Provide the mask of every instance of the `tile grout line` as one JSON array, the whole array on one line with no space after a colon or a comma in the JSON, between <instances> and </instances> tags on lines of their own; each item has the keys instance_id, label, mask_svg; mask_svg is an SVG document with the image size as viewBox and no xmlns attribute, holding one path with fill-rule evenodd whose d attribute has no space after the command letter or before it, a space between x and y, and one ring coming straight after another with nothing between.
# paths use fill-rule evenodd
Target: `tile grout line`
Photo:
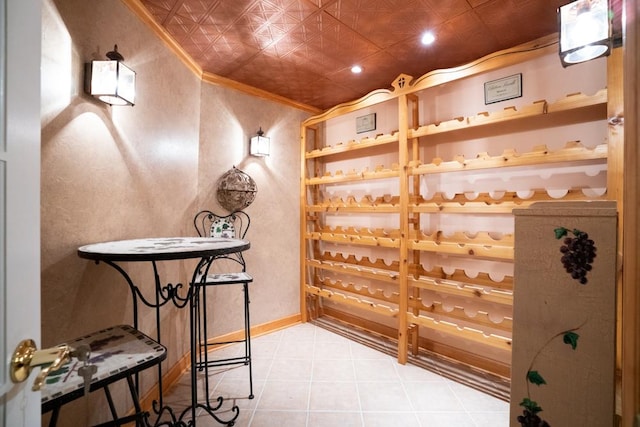
<instances>
[{"instance_id":1,"label":"tile grout line","mask_svg":"<svg viewBox=\"0 0 640 427\"><path fill-rule=\"evenodd\" d=\"M397 363L391 363L397 376L401 386L406 398L410 405L413 416L419 426L423 426L421 422L416 414L418 412L406 388L405 381L400 374L399 370L401 365Z\"/></svg>"},{"instance_id":2,"label":"tile grout line","mask_svg":"<svg viewBox=\"0 0 640 427\"><path fill-rule=\"evenodd\" d=\"M279 350L282 344L284 333L280 332L274 351L270 359L269 367L266 373L261 392L260 393L251 412L248 422L249 427L253 422L261 400L266 389L269 381L269 377L273 368Z\"/></svg>"},{"instance_id":3,"label":"tile grout line","mask_svg":"<svg viewBox=\"0 0 640 427\"><path fill-rule=\"evenodd\" d=\"M353 341L349 341L349 350L350 356L351 366L353 370L354 378L355 385L358 398L358 402L361 425L365 427L364 413L362 403L362 398L360 394L360 386L359 382L357 378L356 364L353 352Z\"/></svg>"},{"instance_id":4,"label":"tile grout line","mask_svg":"<svg viewBox=\"0 0 640 427\"><path fill-rule=\"evenodd\" d=\"M309 422L310 424L310 413L311 393L313 382L313 371L315 360L313 356L315 353L317 341L317 333L318 329L314 327L313 334L313 348L311 356L310 354L311 362L311 371L309 383L309 389L307 399L307 408L306 415L305 426L310 427Z\"/></svg>"}]
</instances>

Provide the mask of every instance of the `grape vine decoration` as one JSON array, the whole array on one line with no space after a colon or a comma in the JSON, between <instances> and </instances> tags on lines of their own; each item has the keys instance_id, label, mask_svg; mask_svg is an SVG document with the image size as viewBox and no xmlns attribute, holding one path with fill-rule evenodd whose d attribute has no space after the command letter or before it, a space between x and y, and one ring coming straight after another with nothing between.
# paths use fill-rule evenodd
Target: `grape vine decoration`
<instances>
[{"instance_id":1,"label":"grape vine decoration","mask_svg":"<svg viewBox=\"0 0 640 427\"><path fill-rule=\"evenodd\" d=\"M562 254L561 261L567 273L581 284L584 285L588 283L587 274L592 268L593 261L596 256L596 248L593 241L586 232L575 229L571 231L563 227L559 227L554 230L556 239L563 239L563 245L559 248ZM570 232L574 236L569 236Z\"/></svg>"},{"instance_id":2,"label":"grape vine decoration","mask_svg":"<svg viewBox=\"0 0 640 427\"><path fill-rule=\"evenodd\" d=\"M592 270L592 264L596 255L596 249L594 241L590 239L587 233L577 229L570 230L560 226L554 230L556 239L563 239L560 249L562 256L561 261L567 273L571 275L572 279L576 280L582 285L588 284L587 273ZM534 357L526 373L527 389L527 396L521 401L520 406L524 408L522 415L517 416L517 420L522 427L550 427L549 423L540 417L539 413L542 412L542 407L530 398L530 383L539 386L547 384L543 376L534 367L535 361L545 347L557 338L562 337L563 343L571 346L572 350L576 350L579 337L576 331L585 325L583 325L557 334L550 338Z\"/></svg>"},{"instance_id":3,"label":"grape vine decoration","mask_svg":"<svg viewBox=\"0 0 640 427\"><path fill-rule=\"evenodd\" d=\"M529 384L533 384L539 386L547 384L545 379L538 371L533 369L535 361L545 347L551 343L555 339L562 336L564 344L570 345L573 351L577 346L579 335L575 332L583 326L581 326L570 330L564 331L553 336L548 341L538 352L533 359L531 364L526 374L527 386L527 395L519 405L524 408L523 413L517 417L517 421L524 427L551 427L548 422L541 418L539 414L542 410L538 403L530 398Z\"/></svg>"}]
</instances>

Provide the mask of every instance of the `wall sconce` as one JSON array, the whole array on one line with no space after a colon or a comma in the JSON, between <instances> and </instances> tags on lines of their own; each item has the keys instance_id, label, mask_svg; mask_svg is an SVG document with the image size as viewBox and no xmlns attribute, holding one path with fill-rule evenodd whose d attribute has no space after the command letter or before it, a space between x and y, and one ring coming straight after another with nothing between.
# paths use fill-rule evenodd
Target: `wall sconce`
<instances>
[{"instance_id":1,"label":"wall sconce","mask_svg":"<svg viewBox=\"0 0 640 427\"><path fill-rule=\"evenodd\" d=\"M251 155L260 157L269 156L270 152L270 138L264 136L264 133L260 127L259 131L258 131L256 136L252 137L250 141L250 153Z\"/></svg>"},{"instance_id":2,"label":"wall sconce","mask_svg":"<svg viewBox=\"0 0 640 427\"><path fill-rule=\"evenodd\" d=\"M117 51L117 45L115 45L113 50L106 54L108 60L95 60L85 65L85 91L89 94L110 105L134 105L136 72L123 64L124 57Z\"/></svg>"},{"instance_id":3,"label":"wall sconce","mask_svg":"<svg viewBox=\"0 0 640 427\"><path fill-rule=\"evenodd\" d=\"M609 17L609 5L607 0L578 0L558 8L558 16L560 36L559 53L563 67L590 60L599 57L609 55L611 48L611 21Z\"/></svg>"}]
</instances>

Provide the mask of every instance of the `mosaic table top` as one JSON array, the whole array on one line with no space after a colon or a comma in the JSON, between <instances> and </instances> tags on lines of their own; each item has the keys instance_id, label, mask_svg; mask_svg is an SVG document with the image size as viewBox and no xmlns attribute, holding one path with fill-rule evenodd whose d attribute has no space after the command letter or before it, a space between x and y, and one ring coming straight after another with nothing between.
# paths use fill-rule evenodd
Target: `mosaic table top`
<instances>
[{"instance_id":1,"label":"mosaic table top","mask_svg":"<svg viewBox=\"0 0 640 427\"><path fill-rule=\"evenodd\" d=\"M250 242L246 240L231 238L199 237L171 237L169 238L148 238L97 243L83 246L78 249L78 255L82 258L97 260L126 261L141 261L164 260L195 258L213 256L242 251L250 248Z\"/></svg>"}]
</instances>

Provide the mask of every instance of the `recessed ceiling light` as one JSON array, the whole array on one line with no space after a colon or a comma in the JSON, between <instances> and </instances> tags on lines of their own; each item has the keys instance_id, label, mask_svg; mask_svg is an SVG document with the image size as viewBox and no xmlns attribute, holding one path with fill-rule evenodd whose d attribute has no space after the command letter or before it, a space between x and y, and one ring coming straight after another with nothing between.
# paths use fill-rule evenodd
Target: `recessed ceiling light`
<instances>
[{"instance_id":1,"label":"recessed ceiling light","mask_svg":"<svg viewBox=\"0 0 640 427\"><path fill-rule=\"evenodd\" d=\"M422 35L421 39L421 43L424 45L428 45L432 44L435 40L435 37L433 33L431 32L426 32Z\"/></svg>"},{"instance_id":2,"label":"recessed ceiling light","mask_svg":"<svg viewBox=\"0 0 640 427\"><path fill-rule=\"evenodd\" d=\"M358 74L362 72L363 70L363 68L362 67L358 65L355 65L351 67L351 72L355 74Z\"/></svg>"}]
</instances>

